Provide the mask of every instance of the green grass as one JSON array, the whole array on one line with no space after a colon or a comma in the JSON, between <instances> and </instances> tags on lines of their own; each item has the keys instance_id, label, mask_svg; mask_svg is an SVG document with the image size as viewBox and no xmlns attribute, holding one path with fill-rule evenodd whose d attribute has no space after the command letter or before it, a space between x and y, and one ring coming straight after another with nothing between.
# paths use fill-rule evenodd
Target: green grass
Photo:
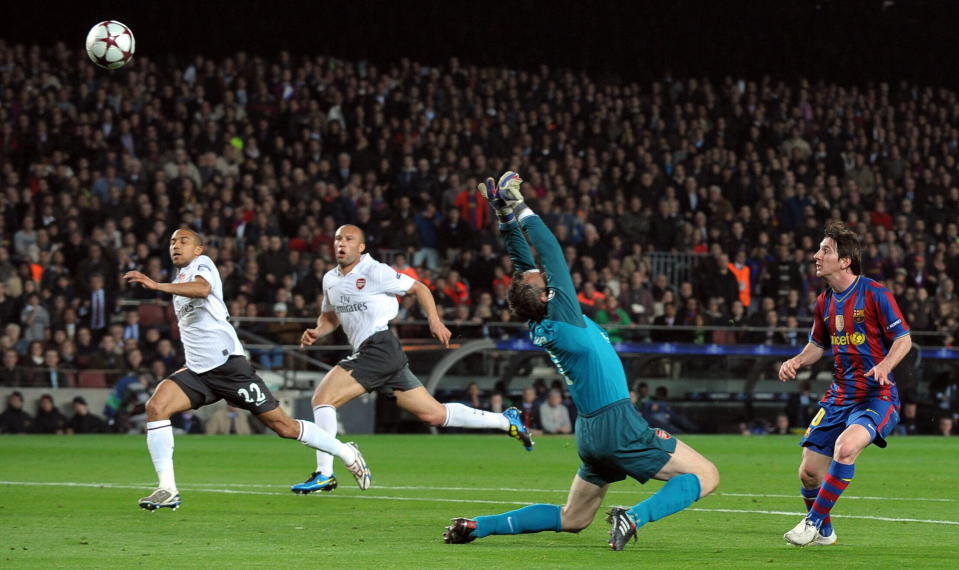
<instances>
[{"instance_id":1,"label":"green grass","mask_svg":"<svg viewBox=\"0 0 959 570\"><path fill-rule=\"evenodd\" d=\"M312 466L312 449L273 437L178 436L175 467L184 505L177 511L144 512L135 503L156 480L142 436L0 437L0 567L158 567L403 568L600 567L631 565L652 568L727 567L954 568L959 555L959 439L894 438L887 450L869 449L859 461L856 478L833 512L840 543L835 547L798 549L785 545L780 535L798 522L802 507L796 474L800 452L795 437L700 436L684 438L718 465L723 479L719 492L696 503L693 509L646 526L624 552L610 552L605 544L608 527L601 516L582 534L551 533L491 537L466 545L444 545L440 534L451 517L498 513L529 503L562 503L578 463L573 438L542 436L532 454L500 436L357 436L374 474L374 487L361 493L341 467L341 487L329 495L295 496L286 487L306 477ZM636 503L662 486L625 481L612 487L603 506ZM901 518L951 522L908 522Z\"/></svg>"}]
</instances>

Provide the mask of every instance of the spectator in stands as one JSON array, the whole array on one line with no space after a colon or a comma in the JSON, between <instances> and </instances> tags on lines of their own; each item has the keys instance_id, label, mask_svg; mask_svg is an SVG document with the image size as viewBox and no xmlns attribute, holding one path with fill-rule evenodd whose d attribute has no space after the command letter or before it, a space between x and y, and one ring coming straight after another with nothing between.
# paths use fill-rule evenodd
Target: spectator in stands
<instances>
[{"instance_id":1,"label":"spectator in stands","mask_svg":"<svg viewBox=\"0 0 959 570\"><path fill-rule=\"evenodd\" d=\"M53 397L49 394L43 394L38 402L37 412L32 427L32 432L40 434L56 434L61 435L66 433L67 421L65 417L54 405Z\"/></svg>"},{"instance_id":2,"label":"spectator in stands","mask_svg":"<svg viewBox=\"0 0 959 570\"><path fill-rule=\"evenodd\" d=\"M262 349L254 349L250 351L254 361L266 370L272 370L275 368L282 368L283 362L283 350L277 347ZM245 325L245 329L261 337L266 337L269 333L267 325L261 322L256 322ZM246 307L245 316L251 318L256 318L260 316L257 303L248 303ZM286 305L282 304L282 312L286 313Z\"/></svg>"},{"instance_id":3,"label":"spectator in stands","mask_svg":"<svg viewBox=\"0 0 959 570\"><path fill-rule=\"evenodd\" d=\"M29 376L26 370L19 365L19 356L13 348L3 349L2 365L0 365L0 386L25 386L29 385Z\"/></svg>"},{"instance_id":4,"label":"spectator in stands","mask_svg":"<svg viewBox=\"0 0 959 570\"><path fill-rule=\"evenodd\" d=\"M951 435L955 427L956 421L959 417L959 383L954 378L947 374L942 374L930 387L934 400L937 418L937 427L941 435L946 436Z\"/></svg>"},{"instance_id":5,"label":"spectator in stands","mask_svg":"<svg viewBox=\"0 0 959 570\"><path fill-rule=\"evenodd\" d=\"M741 303L744 296L740 294L740 284L737 280L736 276L730 271L731 264L726 254L721 254L718 259L715 271L707 275L704 275L702 286L703 293L705 297L717 297L723 300L727 307L737 300Z\"/></svg>"},{"instance_id":6,"label":"spectator in stands","mask_svg":"<svg viewBox=\"0 0 959 570\"><path fill-rule=\"evenodd\" d=\"M481 390L476 382L470 382L467 386L465 392L464 397L460 402L467 406L476 409L488 409L488 404L484 401Z\"/></svg>"},{"instance_id":7,"label":"spectator in stands","mask_svg":"<svg viewBox=\"0 0 959 570\"><path fill-rule=\"evenodd\" d=\"M28 413L23 410L23 395L18 391L14 391L9 394L6 401L7 406L3 413L0 413L0 433L7 434L22 434L32 431L33 419Z\"/></svg>"},{"instance_id":8,"label":"spectator in stands","mask_svg":"<svg viewBox=\"0 0 959 570\"><path fill-rule=\"evenodd\" d=\"M23 328L23 337L28 343L37 340L45 340L47 330L51 323L50 315L46 308L40 303L40 294L34 293L29 296L27 305L22 310L20 316L20 322Z\"/></svg>"},{"instance_id":9,"label":"spectator in stands","mask_svg":"<svg viewBox=\"0 0 959 570\"><path fill-rule=\"evenodd\" d=\"M84 326L77 330L76 343L77 361L80 368L89 368L94 367L94 360L99 348L93 341L92 334L89 328Z\"/></svg>"},{"instance_id":10,"label":"spectator in stands","mask_svg":"<svg viewBox=\"0 0 959 570\"><path fill-rule=\"evenodd\" d=\"M441 259L447 262L454 262L467 252L472 253L475 244L474 233L467 223L462 220L460 209L455 207L450 207L438 227L438 240Z\"/></svg>"},{"instance_id":11,"label":"spectator in stands","mask_svg":"<svg viewBox=\"0 0 959 570\"><path fill-rule=\"evenodd\" d=\"M501 391L494 391L491 395L487 409L495 413L501 413L507 409L510 405L506 400Z\"/></svg>"},{"instance_id":12,"label":"spectator in stands","mask_svg":"<svg viewBox=\"0 0 959 570\"><path fill-rule=\"evenodd\" d=\"M583 286L581 291L576 295L583 313L592 318L594 318L597 312L602 307L597 304L606 298L605 294L598 290L592 281L587 281Z\"/></svg>"},{"instance_id":13,"label":"spectator in stands","mask_svg":"<svg viewBox=\"0 0 959 570\"><path fill-rule=\"evenodd\" d=\"M89 408L85 399L81 396L76 396L72 402L74 414L69 420L66 425L66 433L71 434L93 434L106 432L107 428L106 422L101 418L89 412Z\"/></svg>"},{"instance_id":14,"label":"spectator in stands","mask_svg":"<svg viewBox=\"0 0 959 570\"><path fill-rule=\"evenodd\" d=\"M660 327L674 327L682 325L677 316L675 304L671 302L668 302L663 305L663 315L656 317L653 321L653 325ZM684 331L678 331L657 329L651 332L651 337L654 342L683 342L688 339L688 334Z\"/></svg>"},{"instance_id":15,"label":"spectator in stands","mask_svg":"<svg viewBox=\"0 0 959 570\"><path fill-rule=\"evenodd\" d=\"M49 348L44 351L44 356L43 365L35 369L33 373L33 380L32 385L57 389L63 387L72 387L76 385L75 377L70 373L61 367L59 352L54 348Z\"/></svg>"},{"instance_id":16,"label":"spectator in stands","mask_svg":"<svg viewBox=\"0 0 959 570\"><path fill-rule=\"evenodd\" d=\"M126 367L125 365L123 349L116 341L112 335L104 335L99 344L99 347L92 360L91 367L106 372L107 380L108 385L113 385L120 377Z\"/></svg>"},{"instance_id":17,"label":"spectator in stands","mask_svg":"<svg viewBox=\"0 0 959 570\"><path fill-rule=\"evenodd\" d=\"M4 336L7 338L6 343L7 344L6 348L12 348L21 356L27 354L28 342L21 335L21 327L17 323L9 322L4 328Z\"/></svg>"},{"instance_id":18,"label":"spectator in stands","mask_svg":"<svg viewBox=\"0 0 959 570\"><path fill-rule=\"evenodd\" d=\"M546 401L539 406L539 417L542 427L544 433L551 434L567 434L572 433L572 424L570 418L569 409L564 405L561 391L554 388L549 391Z\"/></svg>"},{"instance_id":19,"label":"spectator in stands","mask_svg":"<svg viewBox=\"0 0 959 570\"><path fill-rule=\"evenodd\" d=\"M780 333L780 337L778 339L778 344L789 346L798 346L803 345L806 341L806 331L800 330L798 320L794 315L789 315L786 319L785 325L786 329L785 331Z\"/></svg>"},{"instance_id":20,"label":"spectator in stands","mask_svg":"<svg viewBox=\"0 0 959 570\"><path fill-rule=\"evenodd\" d=\"M140 316L138 310L130 310L125 313L125 316L122 337L124 340L128 339L132 339L138 342L141 340L141 335Z\"/></svg>"},{"instance_id":21,"label":"spectator in stands","mask_svg":"<svg viewBox=\"0 0 959 570\"><path fill-rule=\"evenodd\" d=\"M746 320L747 318L745 310L741 302L737 299L732 303L729 317L725 325L730 328L735 328L748 326ZM745 333L733 332L731 337L728 340L733 343L739 343L744 342Z\"/></svg>"},{"instance_id":22,"label":"spectator in stands","mask_svg":"<svg viewBox=\"0 0 959 570\"><path fill-rule=\"evenodd\" d=\"M427 201L423 210L415 215L415 223L419 237L420 246L413 255L413 266L426 266L435 271L439 268L440 254L439 227L442 222L442 216L432 201ZM422 159L420 163L430 164L426 159Z\"/></svg>"},{"instance_id":23,"label":"spectator in stands","mask_svg":"<svg viewBox=\"0 0 959 570\"><path fill-rule=\"evenodd\" d=\"M398 253L394 256L394 260L392 266L397 272L408 276L416 280L419 280L419 276L416 269L412 266L408 264L407 256L403 253Z\"/></svg>"},{"instance_id":24,"label":"spectator in stands","mask_svg":"<svg viewBox=\"0 0 959 570\"><path fill-rule=\"evenodd\" d=\"M621 295L620 304L628 310L632 321L637 324L643 325L651 323L654 316L654 300L648 286L648 279L643 271L637 270L630 273L629 283Z\"/></svg>"},{"instance_id":25,"label":"spectator in stands","mask_svg":"<svg viewBox=\"0 0 959 570\"><path fill-rule=\"evenodd\" d=\"M150 383L148 375L126 374L112 387L104 409L104 415L110 430L121 433L139 433L146 419L145 406L154 386Z\"/></svg>"},{"instance_id":26,"label":"spectator in stands","mask_svg":"<svg viewBox=\"0 0 959 570\"><path fill-rule=\"evenodd\" d=\"M104 276L99 273L93 273L89 279L90 292L88 298L81 307L81 315L86 315L86 324L89 328L95 340L100 339L106 332L116 305L114 297L104 287Z\"/></svg>"},{"instance_id":27,"label":"spectator in stands","mask_svg":"<svg viewBox=\"0 0 959 570\"><path fill-rule=\"evenodd\" d=\"M445 296L450 299L454 307L461 305L470 305L471 301L468 287L460 278L459 273L455 270L451 270L445 286L442 291Z\"/></svg>"},{"instance_id":28,"label":"spectator in stands","mask_svg":"<svg viewBox=\"0 0 959 570\"><path fill-rule=\"evenodd\" d=\"M695 424L671 408L668 403L668 389L664 386L660 386L655 389L654 395L650 402L644 406L642 413L644 417L651 426L663 429L674 434L693 433L698 429Z\"/></svg>"},{"instance_id":29,"label":"spectator in stands","mask_svg":"<svg viewBox=\"0 0 959 570\"><path fill-rule=\"evenodd\" d=\"M944 436L948 436L952 435L955 425L955 417L945 416L940 416L938 424L939 433Z\"/></svg>"},{"instance_id":30,"label":"spectator in stands","mask_svg":"<svg viewBox=\"0 0 959 570\"><path fill-rule=\"evenodd\" d=\"M168 370L173 370L183 362L181 358L174 348L173 344L168 338L161 338L158 343L155 358L161 360L167 369Z\"/></svg>"},{"instance_id":31,"label":"spectator in stands","mask_svg":"<svg viewBox=\"0 0 959 570\"><path fill-rule=\"evenodd\" d=\"M521 409L523 412L523 417L524 423L529 431L534 434L538 434L542 433L542 426L540 420L540 406L541 402L534 387L531 386L524 389L522 394Z\"/></svg>"},{"instance_id":32,"label":"spectator in stands","mask_svg":"<svg viewBox=\"0 0 959 570\"><path fill-rule=\"evenodd\" d=\"M776 435L791 435L792 433L790 427L789 417L785 414L782 413L777 415L769 433Z\"/></svg>"},{"instance_id":33,"label":"spectator in stands","mask_svg":"<svg viewBox=\"0 0 959 570\"><path fill-rule=\"evenodd\" d=\"M177 435L192 434L204 434L205 430L203 422L199 416L192 409L174 414L170 419L172 428Z\"/></svg>"},{"instance_id":34,"label":"spectator in stands","mask_svg":"<svg viewBox=\"0 0 959 570\"><path fill-rule=\"evenodd\" d=\"M250 415L244 412L227 404L218 406L205 424L205 433L209 435L248 435L252 433L249 421Z\"/></svg>"},{"instance_id":35,"label":"spectator in stands","mask_svg":"<svg viewBox=\"0 0 959 570\"><path fill-rule=\"evenodd\" d=\"M611 295L600 301L601 307L597 312L594 319L596 323L602 325L607 331L611 342L623 342L626 336L630 332L628 328L633 323L629 315L619 304L617 297Z\"/></svg>"},{"instance_id":36,"label":"spectator in stands","mask_svg":"<svg viewBox=\"0 0 959 570\"><path fill-rule=\"evenodd\" d=\"M740 249L736 252L734 261L727 265L727 269L733 276L737 284L738 292L738 297L743 306L748 310L751 304L752 293L751 295L750 267L746 263L747 256L745 249Z\"/></svg>"},{"instance_id":37,"label":"spectator in stands","mask_svg":"<svg viewBox=\"0 0 959 570\"><path fill-rule=\"evenodd\" d=\"M7 287L5 282L0 281L0 322L7 323L14 321L16 317L14 315L17 305L16 299L7 294Z\"/></svg>"}]
</instances>

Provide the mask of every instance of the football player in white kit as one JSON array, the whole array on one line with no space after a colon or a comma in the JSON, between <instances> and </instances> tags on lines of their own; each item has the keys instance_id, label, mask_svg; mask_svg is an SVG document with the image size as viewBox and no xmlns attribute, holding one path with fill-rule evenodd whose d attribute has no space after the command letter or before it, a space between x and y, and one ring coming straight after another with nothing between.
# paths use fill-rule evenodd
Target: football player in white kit
<instances>
[{"instance_id":1,"label":"football player in white kit","mask_svg":"<svg viewBox=\"0 0 959 570\"><path fill-rule=\"evenodd\" d=\"M174 476L173 461L174 442L170 418L175 413L199 408L225 398L231 405L251 411L267 426L282 437L297 440L315 449L330 453L344 461L361 489L369 488L371 477L366 462L354 444L343 443L311 422L291 419L278 405L277 401L245 357L243 348L231 324L223 296L220 276L212 260L203 253L202 238L191 229L178 229L171 236L169 249L171 258L178 271L173 283L158 283L138 271L127 272L123 278L150 289L172 294L187 365L161 382L147 403L147 445L159 479L158 489L138 501L140 506L151 511L161 508L177 509L181 503Z\"/></svg>"},{"instance_id":2,"label":"football player in white kit","mask_svg":"<svg viewBox=\"0 0 959 570\"><path fill-rule=\"evenodd\" d=\"M337 229L334 238L334 252L337 266L326 273L323 279L323 301L316 328L306 329L301 338L301 346L310 345L342 325L354 352L342 360L325 375L315 390L312 400L316 425L335 437L337 428L336 409L362 394L373 391L395 395L398 405L426 423L435 426L481 429L500 429L521 442L527 450L532 450L533 443L517 408L498 413L474 409L458 403L440 404L409 369L407 358L397 337L387 325L398 313L397 295L414 294L428 321L431 334L448 348L451 334L440 318L431 292L424 284L365 254L365 235L358 226L344 225ZM332 471L332 456L318 450L316 470L305 482L290 486L293 492L304 494L335 489L337 483Z\"/></svg>"}]
</instances>

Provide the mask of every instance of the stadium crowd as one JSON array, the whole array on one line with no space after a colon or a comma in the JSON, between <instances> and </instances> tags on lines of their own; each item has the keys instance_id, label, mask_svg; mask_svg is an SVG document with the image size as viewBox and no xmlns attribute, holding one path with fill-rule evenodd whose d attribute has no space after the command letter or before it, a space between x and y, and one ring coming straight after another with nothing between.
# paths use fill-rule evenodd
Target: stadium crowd
<instances>
[{"instance_id":1,"label":"stadium crowd","mask_svg":"<svg viewBox=\"0 0 959 570\"><path fill-rule=\"evenodd\" d=\"M201 56L185 61L141 57L115 73L97 69L75 50L0 43L0 168L3 188L0 200L0 385L58 387L78 384L78 370L104 370L103 383L128 398L127 386L162 378L182 362L174 329L160 324L140 325L141 312L118 301L158 299L156 292L126 286L118 276L132 268L165 282L173 270L165 248L171 231L182 224L202 233L222 276L232 316L315 317L335 228L349 222L363 229L373 254L429 285L451 324L473 324L468 333L498 337L519 333L499 324L510 320L505 293L512 273L508 256L502 255L491 214L475 193L477 182L510 168L524 174L529 200L564 245L583 309L618 339L646 338L627 325L768 326L768 332L716 333L721 341L802 344L820 286L810 259L828 219L844 219L864 238L863 272L891 287L913 330L938 333L927 344L952 346L959 327L959 166L959 97L955 91L903 84L837 85L803 80L668 77L642 84L599 80L590 74L546 67L526 70L475 67L453 59L435 68L404 59L385 65L320 57L257 57L241 51L218 62ZM674 283L652 269L649 253L697 254L690 280ZM652 340L706 341L705 333L654 330ZM403 298L400 320L419 317L412 298ZM281 364L275 352L254 355L267 369ZM266 335L283 332L258 324Z\"/></svg>"}]
</instances>

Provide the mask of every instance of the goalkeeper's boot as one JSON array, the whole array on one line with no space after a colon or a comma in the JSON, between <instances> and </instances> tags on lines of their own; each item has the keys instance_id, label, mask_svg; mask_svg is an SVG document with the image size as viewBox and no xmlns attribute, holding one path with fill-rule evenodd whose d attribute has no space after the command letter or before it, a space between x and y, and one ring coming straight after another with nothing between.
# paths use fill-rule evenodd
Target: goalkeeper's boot
<instances>
[{"instance_id":1,"label":"goalkeeper's boot","mask_svg":"<svg viewBox=\"0 0 959 570\"><path fill-rule=\"evenodd\" d=\"M290 486L291 491L298 494L308 494L320 491L325 492L332 492L337 486L337 480L333 474L325 475L318 471L312 474L307 480L301 483Z\"/></svg>"},{"instance_id":2,"label":"goalkeeper's boot","mask_svg":"<svg viewBox=\"0 0 959 570\"><path fill-rule=\"evenodd\" d=\"M529 432L522 420L522 412L518 409L514 407L510 407L502 413L509 422L509 427L508 432L509 436L519 441L523 444L527 451L532 451L534 445Z\"/></svg>"},{"instance_id":3,"label":"goalkeeper's boot","mask_svg":"<svg viewBox=\"0 0 959 570\"><path fill-rule=\"evenodd\" d=\"M139 499L138 503L140 507L151 512L161 508L169 508L173 510L177 510L181 504L181 499L179 493L173 492L162 488L158 488L148 496Z\"/></svg>"},{"instance_id":4,"label":"goalkeeper's boot","mask_svg":"<svg viewBox=\"0 0 959 570\"><path fill-rule=\"evenodd\" d=\"M358 487L362 490L367 490L371 485L371 472L357 445L353 442L349 442L344 445L352 447L356 454L356 458L354 462L346 467L352 473L356 480Z\"/></svg>"},{"instance_id":5,"label":"goalkeeper's boot","mask_svg":"<svg viewBox=\"0 0 959 570\"><path fill-rule=\"evenodd\" d=\"M837 535L834 528L828 536L824 535L821 530L818 532L816 538L807 546L812 546L819 545L826 546L835 544L838 540Z\"/></svg>"},{"instance_id":6,"label":"goalkeeper's boot","mask_svg":"<svg viewBox=\"0 0 959 570\"><path fill-rule=\"evenodd\" d=\"M621 552L630 539L637 540L637 526L625 508L619 507L614 507L608 511L607 522L611 524L611 528L609 532L610 538L608 543L612 550Z\"/></svg>"},{"instance_id":7,"label":"goalkeeper's boot","mask_svg":"<svg viewBox=\"0 0 959 570\"><path fill-rule=\"evenodd\" d=\"M796 546L804 547L814 542L819 534L819 530L816 524L808 518L804 518L791 530L784 534L784 538L787 542Z\"/></svg>"},{"instance_id":8,"label":"goalkeeper's boot","mask_svg":"<svg viewBox=\"0 0 959 570\"><path fill-rule=\"evenodd\" d=\"M446 528L443 534L444 542L448 544L465 544L473 541L477 538L473 534L476 528L476 521L465 518L455 518L451 520L452 524Z\"/></svg>"}]
</instances>

